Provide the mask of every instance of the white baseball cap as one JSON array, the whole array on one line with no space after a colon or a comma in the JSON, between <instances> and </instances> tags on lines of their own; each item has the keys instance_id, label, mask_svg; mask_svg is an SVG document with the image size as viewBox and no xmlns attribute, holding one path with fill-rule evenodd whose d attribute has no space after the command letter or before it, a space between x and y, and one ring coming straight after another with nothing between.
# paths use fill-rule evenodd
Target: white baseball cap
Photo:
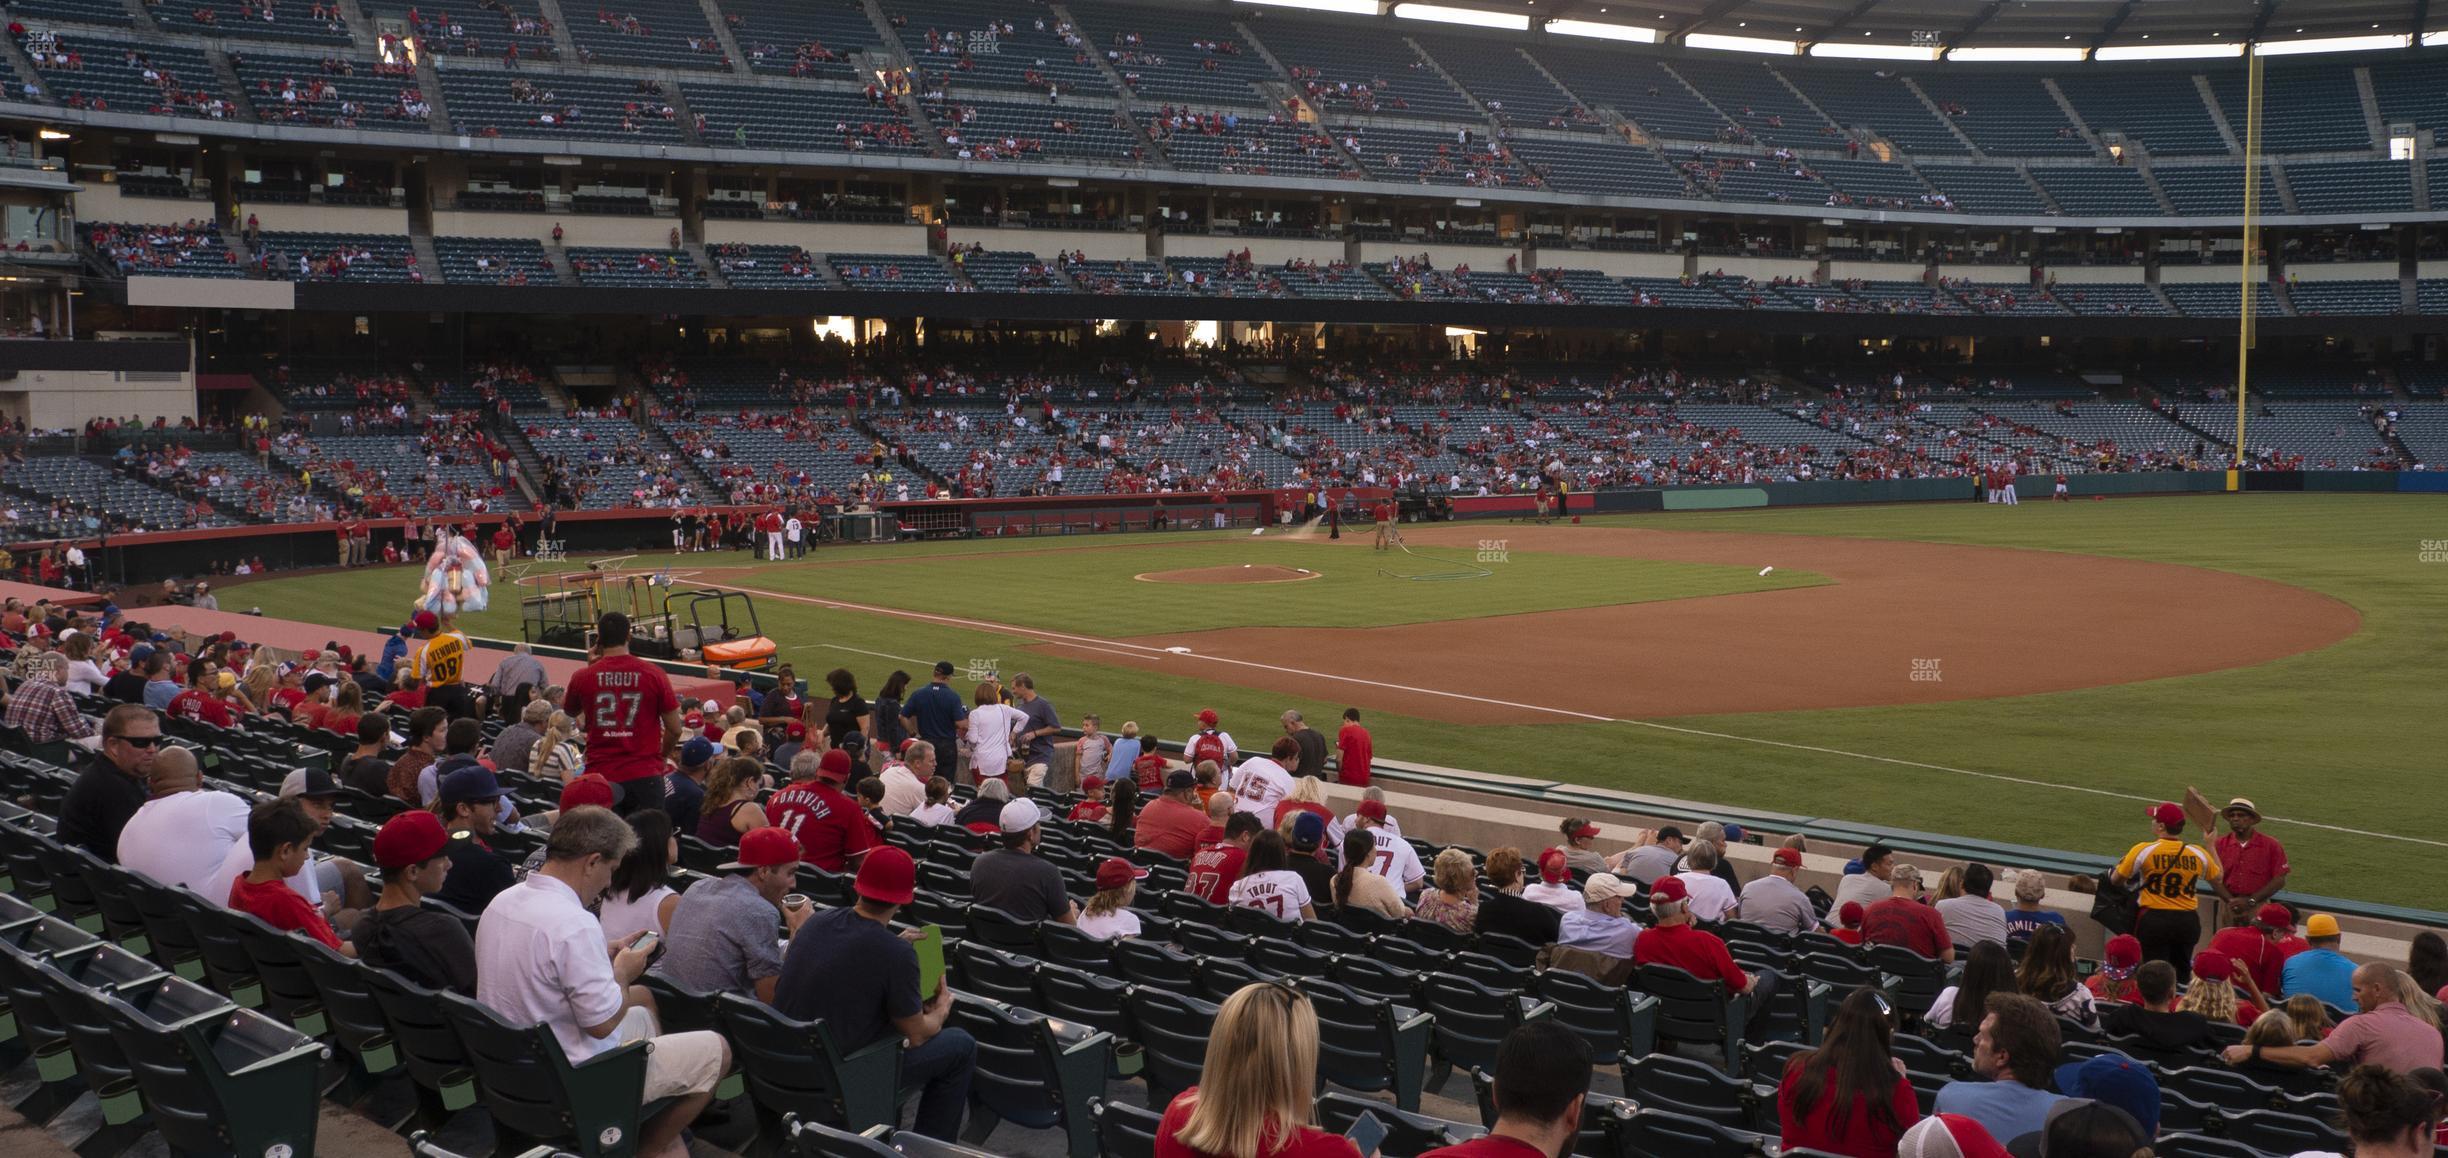
<instances>
[{"instance_id":1,"label":"white baseball cap","mask_svg":"<svg viewBox=\"0 0 2448 1158\"><path fill-rule=\"evenodd\" d=\"M1032 799L1018 798L1004 805L999 814L999 825L1004 834L1025 832L1038 826L1044 817L1042 811Z\"/></svg>"}]
</instances>

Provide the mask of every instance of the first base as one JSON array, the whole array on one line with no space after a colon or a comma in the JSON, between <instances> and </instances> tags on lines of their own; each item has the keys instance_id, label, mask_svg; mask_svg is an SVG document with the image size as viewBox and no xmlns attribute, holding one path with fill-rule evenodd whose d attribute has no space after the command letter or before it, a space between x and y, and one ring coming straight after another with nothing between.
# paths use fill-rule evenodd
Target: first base
<instances>
[{"instance_id":1,"label":"first base","mask_svg":"<svg viewBox=\"0 0 2448 1158\"><path fill-rule=\"evenodd\" d=\"M1774 570L1773 566L1762 567L1758 575L1764 577L1768 575Z\"/></svg>"}]
</instances>

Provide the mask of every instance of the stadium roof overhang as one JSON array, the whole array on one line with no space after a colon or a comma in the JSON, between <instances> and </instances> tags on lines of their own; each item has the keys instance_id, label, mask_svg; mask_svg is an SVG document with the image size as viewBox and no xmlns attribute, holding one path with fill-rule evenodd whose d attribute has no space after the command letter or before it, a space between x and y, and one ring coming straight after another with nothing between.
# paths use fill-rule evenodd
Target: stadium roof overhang
<instances>
[{"instance_id":1,"label":"stadium roof overhang","mask_svg":"<svg viewBox=\"0 0 2448 1158\"><path fill-rule=\"evenodd\" d=\"M1692 37L1735 37L1810 46L1843 44L1895 51L2018 48L2144 48L2174 44L2227 44L2390 36L2414 38L2448 29L2448 5L2422 0L1434 0L1438 5L1497 13L1539 27L1552 20L1575 20L1642 30L1640 38L1673 45ZM1312 0L1240 0L1244 3L1304 3Z\"/></svg>"}]
</instances>

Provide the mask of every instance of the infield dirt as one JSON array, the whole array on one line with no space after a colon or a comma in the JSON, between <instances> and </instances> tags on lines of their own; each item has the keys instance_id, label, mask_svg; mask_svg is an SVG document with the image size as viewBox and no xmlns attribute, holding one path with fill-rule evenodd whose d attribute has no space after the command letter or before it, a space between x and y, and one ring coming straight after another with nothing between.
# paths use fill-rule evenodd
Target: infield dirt
<instances>
[{"instance_id":1,"label":"infield dirt","mask_svg":"<svg viewBox=\"0 0 2448 1158\"><path fill-rule=\"evenodd\" d=\"M2025 695L2189 675L2256 664L2325 647L2356 632L2361 617L2341 600L2298 587L2217 570L2079 554L1903 541L1610 528L1508 527L1510 549L1806 570L1834 580L1825 586L1371 628L1240 628L1135 637L1128 642L1326 673L1337 678L1229 664L1201 665L1203 678L1465 724L1570 722L1575 715L1636 718L1892 705ZM1413 545L1470 548L1485 530L1458 526L1406 529ZM1118 651L1106 661L1182 674L1178 656L1132 658ZM1553 708L1557 713L1406 690L1426 688Z\"/></svg>"}]
</instances>

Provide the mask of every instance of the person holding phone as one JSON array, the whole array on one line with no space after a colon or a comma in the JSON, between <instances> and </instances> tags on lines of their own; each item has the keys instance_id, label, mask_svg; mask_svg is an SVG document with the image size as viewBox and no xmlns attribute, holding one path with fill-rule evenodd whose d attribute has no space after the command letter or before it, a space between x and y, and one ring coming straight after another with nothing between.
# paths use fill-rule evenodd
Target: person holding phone
<instances>
[{"instance_id":1,"label":"person holding phone","mask_svg":"<svg viewBox=\"0 0 2448 1158\"><path fill-rule=\"evenodd\" d=\"M904 1096L915 1088L921 1097L913 1127L921 1135L945 1141L956 1141L976 1064L974 1038L959 1028L947 1028L953 997L937 972L931 991L923 987L919 953L911 941L890 928L896 914L914 896L915 866L907 852L886 844L863 857L854 882L855 906L828 910L807 918L785 956L771 1004L782 1014L802 1021L825 1019L844 1050L856 1050L894 1033L905 1040L900 1069Z\"/></svg>"},{"instance_id":2,"label":"person holding phone","mask_svg":"<svg viewBox=\"0 0 2448 1158\"><path fill-rule=\"evenodd\" d=\"M1492 1093L1498 1118L1488 1135L1459 1144L1426 1151L1421 1158L1546 1158L1573 1153L1592 1072L1592 1055L1586 1039L1551 1019L1526 1023L1507 1035L1499 1047L1494 1067Z\"/></svg>"},{"instance_id":3,"label":"person holding phone","mask_svg":"<svg viewBox=\"0 0 2448 1158\"><path fill-rule=\"evenodd\" d=\"M1366 1158L1351 1140L1315 1127L1316 1060L1319 1052L1319 1023L1307 996L1280 981L1248 984L1224 1001L1212 1028L1199 1083L1175 1097L1165 1111L1153 1146L1158 1158Z\"/></svg>"}]
</instances>

